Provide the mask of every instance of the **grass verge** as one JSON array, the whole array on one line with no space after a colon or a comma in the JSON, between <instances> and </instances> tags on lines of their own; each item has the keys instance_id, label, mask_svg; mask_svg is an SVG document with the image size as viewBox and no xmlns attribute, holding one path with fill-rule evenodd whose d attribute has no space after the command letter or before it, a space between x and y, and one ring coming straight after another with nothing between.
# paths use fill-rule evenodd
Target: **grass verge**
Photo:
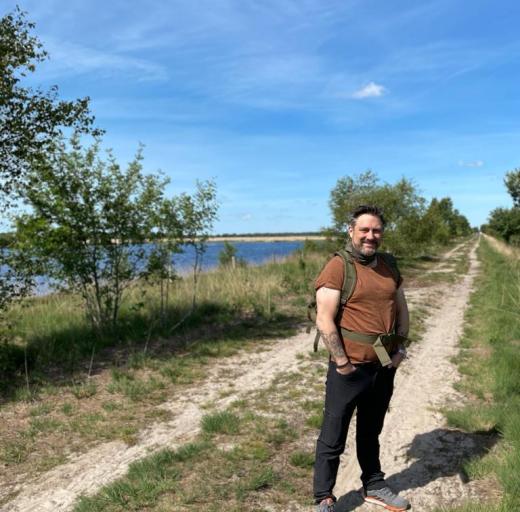
<instances>
[{"instance_id":1,"label":"grass verge","mask_svg":"<svg viewBox=\"0 0 520 512\"><path fill-rule=\"evenodd\" d=\"M458 361L463 378L458 387L469 398L464 407L447 411L446 415L450 425L471 432L499 433L500 442L483 457L469 461L464 469L471 478L486 478L489 483L489 502L472 503L451 511L494 512L507 512L520 509L520 283L520 260L498 254L484 239L478 248L481 268L466 316L466 325L461 344L461 352ZM493 486L497 488L497 482L499 489L493 494Z\"/></svg>"}]
</instances>

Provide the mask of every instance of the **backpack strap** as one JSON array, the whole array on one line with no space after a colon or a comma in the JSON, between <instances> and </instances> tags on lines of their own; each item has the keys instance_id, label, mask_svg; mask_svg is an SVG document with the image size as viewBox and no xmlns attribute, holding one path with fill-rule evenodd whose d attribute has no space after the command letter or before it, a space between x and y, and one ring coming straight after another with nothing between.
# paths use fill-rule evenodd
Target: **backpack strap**
<instances>
[{"instance_id":1,"label":"backpack strap","mask_svg":"<svg viewBox=\"0 0 520 512\"><path fill-rule=\"evenodd\" d=\"M383 260L383 261L389 269L397 285L399 285L401 279L401 275L399 270L397 264L395 257L391 253L381 252L376 255Z\"/></svg>"},{"instance_id":2,"label":"backpack strap","mask_svg":"<svg viewBox=\"0 0 520 512\"><path fill-rule=\"evenodd\" d=\"M340 307L338 311L338 316L341 313L347 302L351 297L355 288L357 280L357 274L353 260L352 255L345 250L339 250L333 254L339 256L342 258L344 265L344 275L340 298Z\"/></svg>"}]
</instances>

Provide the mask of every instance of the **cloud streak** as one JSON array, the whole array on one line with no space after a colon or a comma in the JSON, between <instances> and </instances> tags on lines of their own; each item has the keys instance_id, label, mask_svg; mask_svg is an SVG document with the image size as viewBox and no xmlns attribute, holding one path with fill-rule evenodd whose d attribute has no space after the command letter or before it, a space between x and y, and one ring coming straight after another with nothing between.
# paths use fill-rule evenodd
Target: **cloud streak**
<instances>
[{"instance_id":1,"label":"cloud streak","mask_svg":"<svg viewBox=\"0 0 520 512\"><path fill-rule=\"evenodd\" d=\"M129 74L135 76L140 81L161 81L166 79L168 74L166 67L142 58L137 58L109 52L102 51L76 44L59 42L49 44L49 51L53 59L55 69L78 74L97 72L107 75L111 75L119 73Z\"/></svg>"},{"instance_id":2,"label":"cloud streak","mask_svg":"<svg viewBox=\"0 0 520 512\"><path fill-rule=\"evenodd\" d=\"M387 91L385 87L381 85L374 82L369 82L368 84L354 92L352 95L352 98L360 100L369 98L380 97L384 95Z\"/></svg>"},{"instance_id":3,"label":"cloud streak","mask_svg":"<svg viewBox=\"0 0 520 512\"><path fill-rule=\"evenodd\" d=\"M460 167L473 168L479 168L484 166L484 162L482 160L478 160L470 161L459 160L458 164Z\"/></svg>"}]
</instances>

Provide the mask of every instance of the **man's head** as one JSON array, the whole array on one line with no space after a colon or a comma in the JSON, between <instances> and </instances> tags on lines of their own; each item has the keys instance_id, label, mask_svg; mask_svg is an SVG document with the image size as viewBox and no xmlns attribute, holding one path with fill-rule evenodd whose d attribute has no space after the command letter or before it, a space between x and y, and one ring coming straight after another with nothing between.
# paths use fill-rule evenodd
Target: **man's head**
<instances>
[{"instance_id":1,"label":"man's head","mask_svg":"<svg viewBox=\"0 0 520 512\"><path fill-rule=\"evenodd\" d=\"M369 205L360 205L351 214L349 221L348 231L352 242L353 247L363 255L369 257L375 254L382 240L385 222L382 212L377 206Z\"/></svg>"}]
</instances>

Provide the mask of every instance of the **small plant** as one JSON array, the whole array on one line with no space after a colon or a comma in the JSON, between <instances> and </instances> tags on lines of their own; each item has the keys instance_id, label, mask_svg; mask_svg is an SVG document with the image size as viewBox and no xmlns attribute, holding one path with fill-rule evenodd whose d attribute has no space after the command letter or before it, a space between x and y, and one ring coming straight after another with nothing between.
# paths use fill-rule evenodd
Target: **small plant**
<instances>
[{"instance_id":1,"label":"small plant","mask_svg":"<svg viewBox=\"0 0 520 512\"><path fill-rule=\"evenodd\" d=\"M322 424L323 418L323 414L321 413L315 413L307 418L306 422L305 422L307 426L312 427L310 428L320 429Z\"/></svg>"},{"instance_id":2,"label":"small plant","mask_svg":"<svg viewBox=\"0 0 520 512\"><path fill-rule=\"evenodd\" d=\"M94 396L97 392L97 386L94 381L89 380L78 384L74 384L72 390L73 395L78 399L82 399L87 398Z\"/></svg>"},{"instance_id":3,"label":"small plant","mask_svg":"<svg viewBox=\"0 0 520 512\"><path fill-rule=\"evenodd\" d=\"M12 441L8 441L4 442L1 448L0 455L2 462L8 466L15 464L19 464L23 462L27 459L30 452L30 444L25 440L16 440Z\"/></svg>"},{"instance_id":4,"label":"small plant","mask_svg":"<svg viewBox=\"0 0 520 512\"><path fill-rule=\"evenodd\" d=\"M295 451L289 456L289 461L293 466L305 468L312 467L314 464L314 454L306 452L299 451Z\"/></svg>"},{"instance_id":5,"label":"small plant","mask_svg":"<svg viewBox=\"0 0 520 512\"><path fill-rule=\"evenodd\" d=\"M61 406L61 412L67 416L71 416L74 412L74 407L71 403L67 402Z\"/></svg>"},{"instance_id":6,"label":"small plant","mask_svg":"<svg viewBox=\"0 0 520 512\"><path fill-rule=\"evenodd\" d=\"M210 414L204 416L201 421L201 425L203 432L210 434L214 434L218 433L223 434L235 434L239 432L240 419L236 414L226 411L218 412Z\"/></svg>"},{"instance_id":7,"label":"small plant","mask_svg":"<svg viewBox=\"0 0 520 512\"><path fill-rule=\"evenodd\" d=\"M224 245L218 256L219 265L223 267L230 266L234 266L236 263L236 256L237 250L235 246L227 241L224 241Z\"/></svg>"}]
</instances>

